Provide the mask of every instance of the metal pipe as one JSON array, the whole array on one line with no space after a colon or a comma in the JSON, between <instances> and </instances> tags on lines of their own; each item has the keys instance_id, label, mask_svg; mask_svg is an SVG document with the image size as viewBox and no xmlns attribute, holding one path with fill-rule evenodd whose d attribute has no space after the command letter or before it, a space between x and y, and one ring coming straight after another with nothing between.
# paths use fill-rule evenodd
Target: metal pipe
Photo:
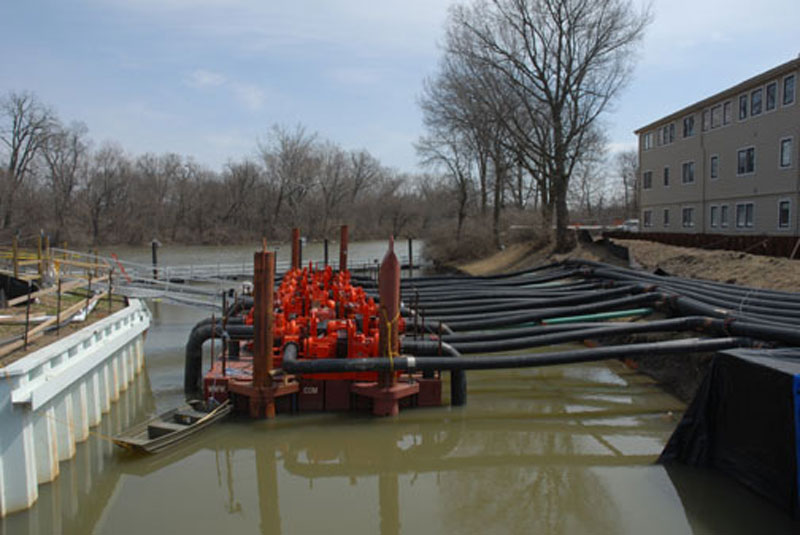
<instances>
[{"instance_id":1,"label":"metal pipe","mask_svg":"<svg viewBox=\"0 0 800 535\"><path fill-rule=\"evenodd\" d=\"M342 272L348 269L348 225L342 225L340 231L340 241L339 264L339 271Z\"/></svg>"}]
</instances>

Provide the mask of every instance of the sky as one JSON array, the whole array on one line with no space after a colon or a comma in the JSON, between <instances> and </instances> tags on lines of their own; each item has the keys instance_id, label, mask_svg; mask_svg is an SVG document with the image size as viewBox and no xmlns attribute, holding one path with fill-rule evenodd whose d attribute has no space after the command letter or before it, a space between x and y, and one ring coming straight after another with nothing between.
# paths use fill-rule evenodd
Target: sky
<instances>
[{"instance_id":1,"label":"sky","mask_svg":"<svg viewBox=\"0 0 800 535\"><path fill-rule=\"evenodd\" d=\"M0 0L0 96L12 91L30 91L55 110L63 122L83 121L93 142L116 141L132 154L172 152L188 156L218 171L229 161L253 156L273 124L299 125L350 150L366 149L388 166L402 172L420 171L413 144L424 131L417 103L424 79L436 73L450 0L153 0ZM602 119L613 151L635 147L634 129L795 57L800 53L797 25L800 15L799 0L652 0L653 20L641 45L632 79ZM640 7L647 0L633 0Z\"/></svg>"}]
</instances>

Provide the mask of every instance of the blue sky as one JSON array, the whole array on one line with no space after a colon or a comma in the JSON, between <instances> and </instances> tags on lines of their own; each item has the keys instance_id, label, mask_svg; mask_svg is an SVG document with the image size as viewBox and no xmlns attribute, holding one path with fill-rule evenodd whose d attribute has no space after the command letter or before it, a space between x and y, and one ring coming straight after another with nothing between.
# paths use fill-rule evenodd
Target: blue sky
<instances>
[{"instance_id":1,"label":"blue sky","mask_svg":"<svg viewBox=\"0 0 800 535\"><path fill-rule=\"evenodd\" d=\"M274 122L292 126L299 123L348 149L367 149L385 164L402 171L417 171L417 160L412 144L422 132L421 116L416 104L423 78L435 73L449 0L405 0L401 2L341 0L1 0L0 92L30 90L55 109L64 121L83 120L93 141L115 140L132 153L171 152L187 155L217 170L228 160L249 156ZM648 29L632 81L604 119L613 148L634 147L633 129L798 55L800 48L797 29L800 12L799 0L654 0L654 22Z\"/></svg>"}]
</instances>

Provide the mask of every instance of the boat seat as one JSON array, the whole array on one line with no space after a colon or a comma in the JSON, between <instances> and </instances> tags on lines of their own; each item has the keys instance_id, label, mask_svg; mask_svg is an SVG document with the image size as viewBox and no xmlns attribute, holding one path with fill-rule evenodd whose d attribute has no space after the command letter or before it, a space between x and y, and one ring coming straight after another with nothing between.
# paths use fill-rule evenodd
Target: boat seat
<instances>
[{"instance_id":1,"label":"boat seat","mask_svg":"<svg viewBox=\"0 0 800 535\"><path fill-rule=\"evenodd\" d=\"M208 413L201 412L190 409L182 409L174 414L173 419L175 422L187 425L194 423L208 415Z\"/></svg>"},{"instance_id":2,"label":"boat seat","mask_svg":"<svg viewBox=\"0 0 800 535\"><path fill-rule=\"evenodd\" d=\"M178 431L184 430L187 426L175 422L159 421L160 422L155 422L148 425L148 437L151 439L157 438L164 435Z\"/></svg>"}]
</instances>

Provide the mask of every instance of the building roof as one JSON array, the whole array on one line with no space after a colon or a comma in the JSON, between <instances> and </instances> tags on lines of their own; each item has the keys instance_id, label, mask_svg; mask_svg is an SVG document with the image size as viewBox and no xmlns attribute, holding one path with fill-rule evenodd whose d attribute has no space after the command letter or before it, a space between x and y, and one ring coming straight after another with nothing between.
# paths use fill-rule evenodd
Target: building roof
<instances>
[{"instance_id":1,"label":"building roof","mask_svg":"<svg viewBox=\"0 0 800 535\"><path fill-rule=\"evenodd\" d=\"M738 84L679 110L644 126L634 131L636 135L665 123L678 119L692 112L706 107L721 100L740 94L751 87L770 80L797 69L800 65L800 57L799 57L748 79Z\"/></svg>"}]
</instances>

